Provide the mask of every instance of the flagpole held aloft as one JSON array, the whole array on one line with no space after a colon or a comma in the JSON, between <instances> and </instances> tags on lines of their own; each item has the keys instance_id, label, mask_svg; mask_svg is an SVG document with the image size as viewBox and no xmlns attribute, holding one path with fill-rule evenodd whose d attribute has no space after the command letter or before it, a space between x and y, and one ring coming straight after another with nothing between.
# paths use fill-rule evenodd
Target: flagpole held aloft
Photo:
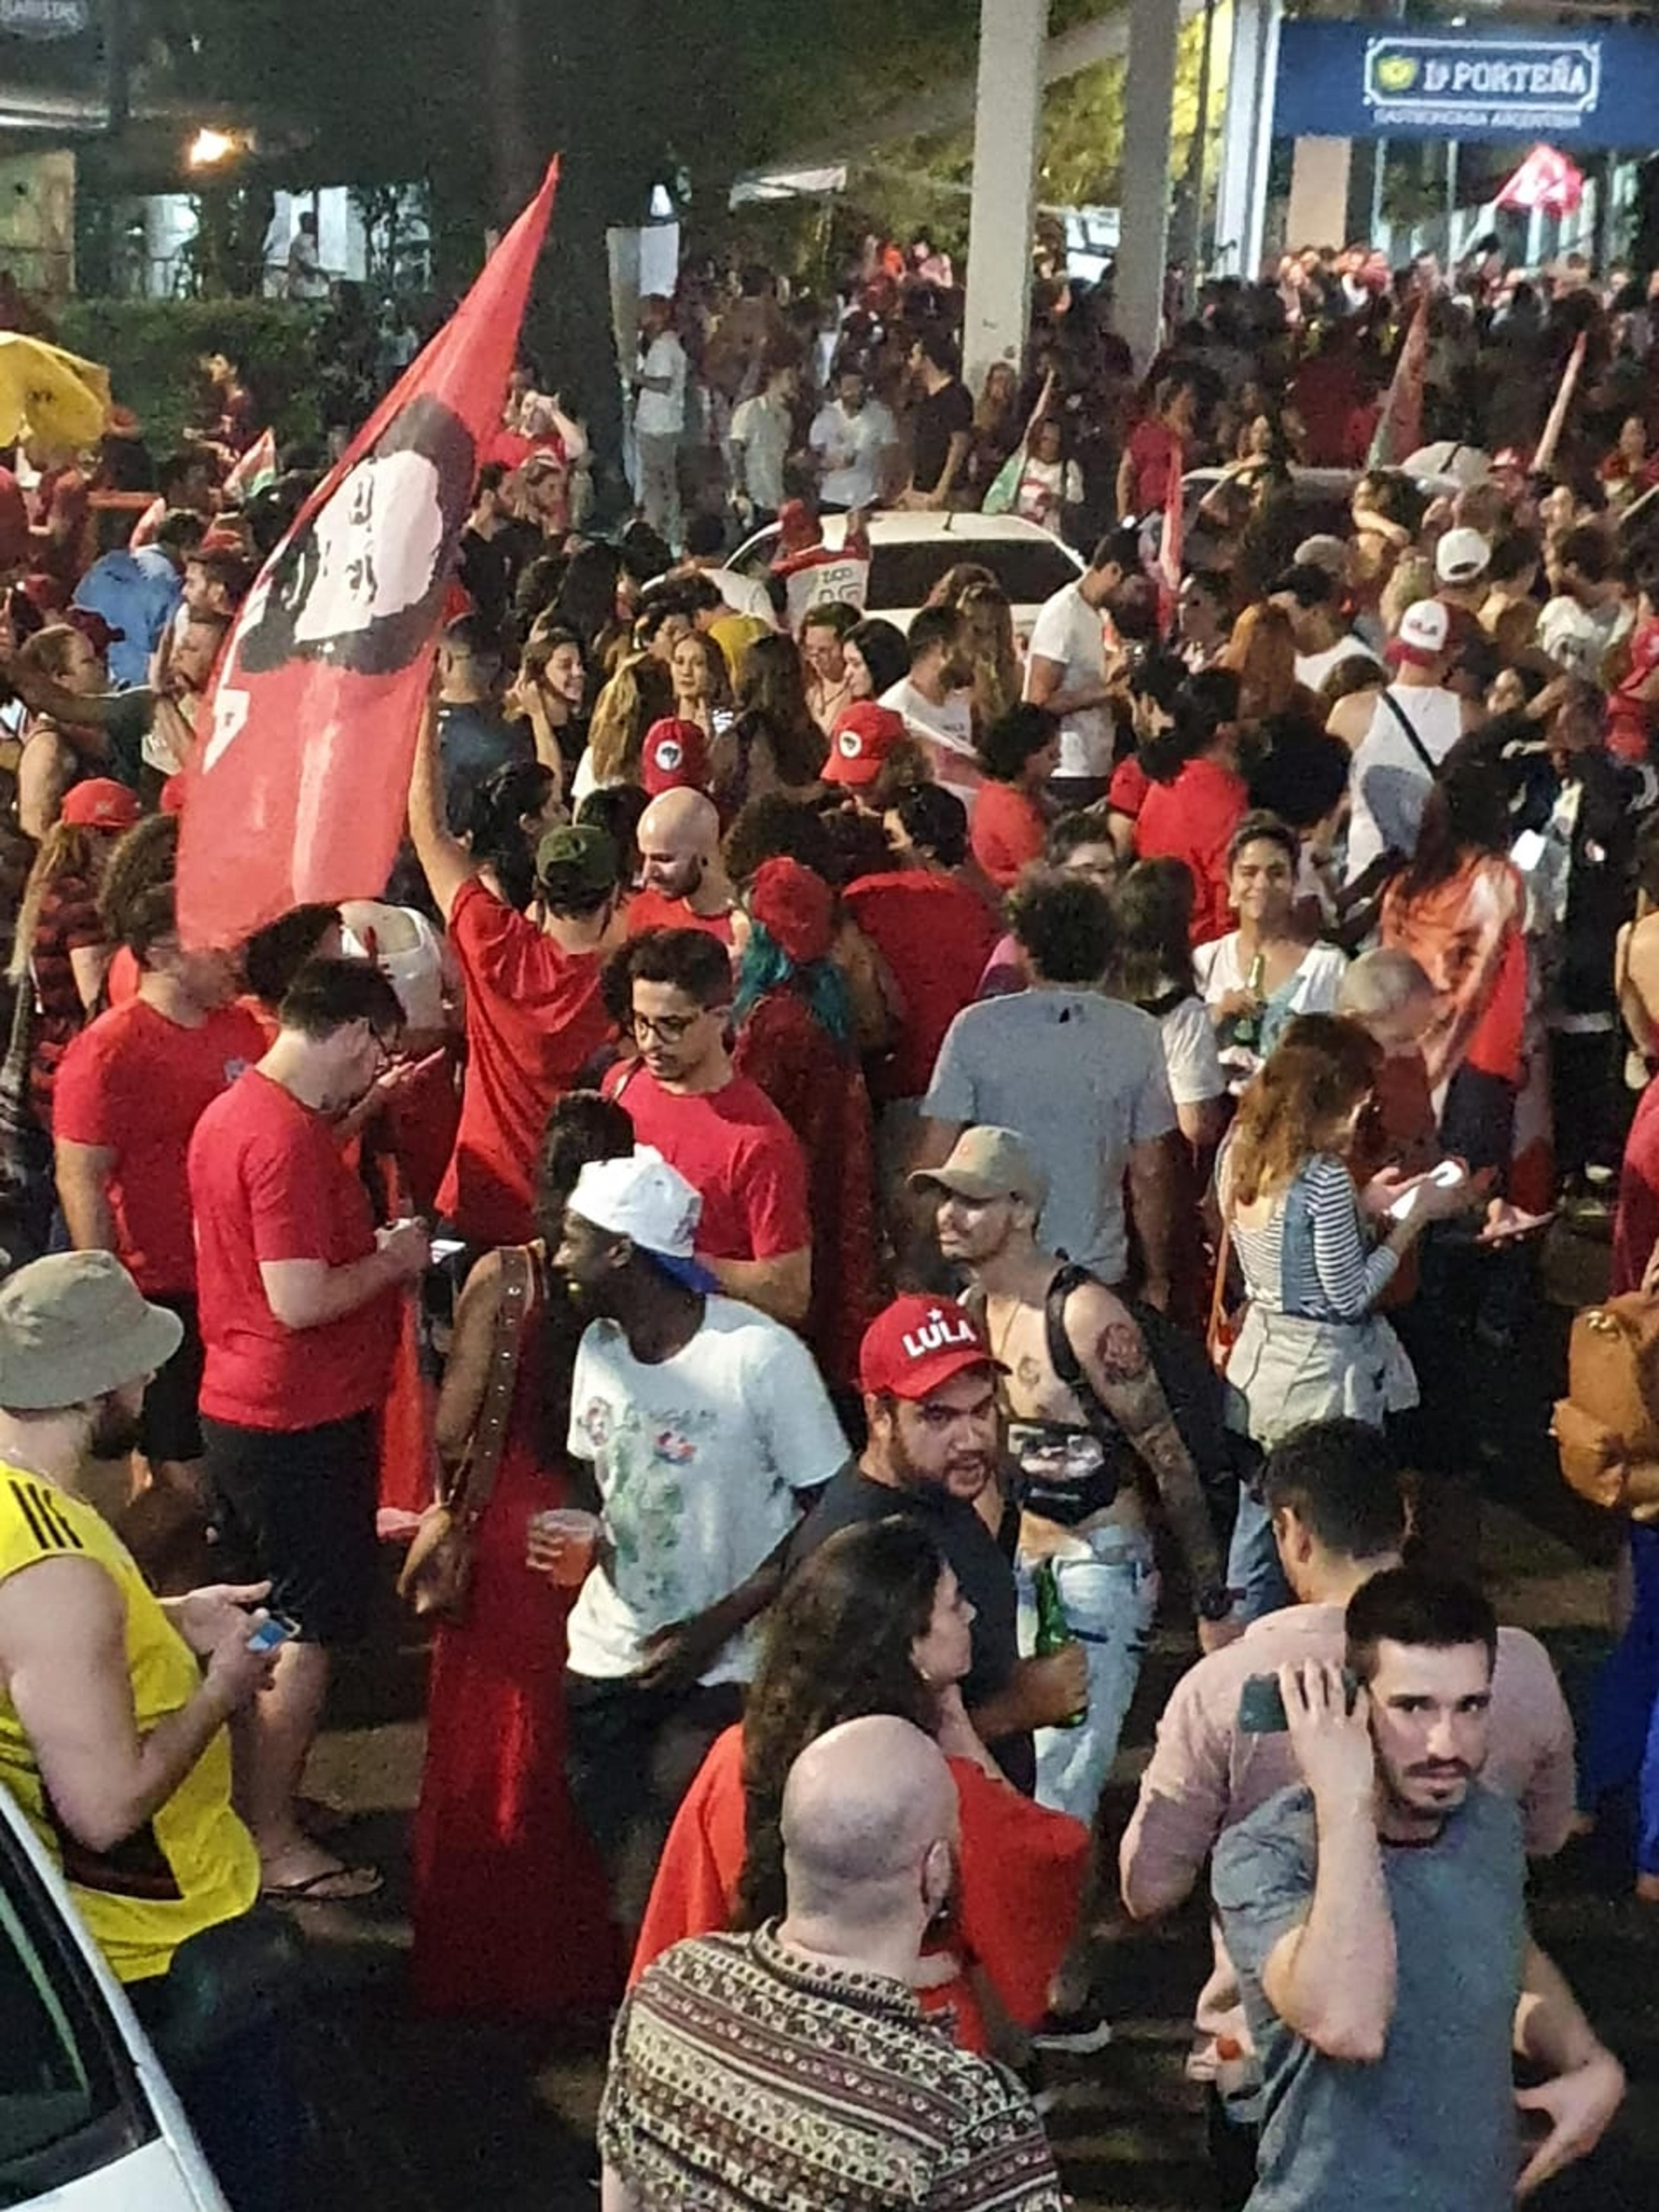
<instances>
[{"instance_id":1,"label":"flagpole held aloft","mask_svg":"<svg viewBox=\"0 0 1659 2212\"><path fill-rule=\"evenodd\" d=\"M1580 331L1563 374L1560 384L1532 461L1534 472L1547 472L1553 465L1582 371L1587 349L1587 333Z\"/></svg>"},{"instance_id":2,"label":"flagpole held aloft","mask_svg":"<svg viewBox=\"0 0 1659 2212\"><path fill-rule=\"evenodd\" d=\"M195 746L185 772L178 881L180 935L189 945L232 945L300 903L380 895L401 841L416 726L480 459L500 421L530 289L559 180L556 159L536 194L494 252L458 310L406 371L306 504L261 572L233 625L201 710Z\"/></svg>"}]
</instances>

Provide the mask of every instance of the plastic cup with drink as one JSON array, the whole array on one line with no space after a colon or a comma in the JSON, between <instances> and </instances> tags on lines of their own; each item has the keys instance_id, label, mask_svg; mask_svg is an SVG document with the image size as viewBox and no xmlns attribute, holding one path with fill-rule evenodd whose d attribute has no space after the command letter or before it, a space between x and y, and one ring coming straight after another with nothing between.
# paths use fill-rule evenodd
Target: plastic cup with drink
<instances>
[{"instance_id":1,"label":"plastic cup with drink","mask_svg":"<svg viewBox=\"0 0 1659 2212\"><path fill-rule=\"evenodd\" d=\"M600 1530L599 1516L580 1509L562 1507L542 1510L531 1516L527 1529L526 1564L534 1571L546 1575L556 1586L573 1588L582 1583L595 1561Z\"/></svg>"}]
</instances>

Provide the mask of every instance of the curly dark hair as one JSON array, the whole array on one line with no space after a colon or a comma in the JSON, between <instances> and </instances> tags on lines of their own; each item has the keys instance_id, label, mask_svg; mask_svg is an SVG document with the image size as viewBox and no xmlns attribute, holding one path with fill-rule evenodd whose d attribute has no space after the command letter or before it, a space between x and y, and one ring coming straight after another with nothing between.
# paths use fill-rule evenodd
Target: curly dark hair
<instances>
[{"instance_id":1,"label":"curly dark hair","mask_svg":"<svg viewBox=\"0 0 1659 2212\"><path fill-rule=\"evenodd\" d=\"M785 1784L792 1763L806 1746L842 1722L879 1714L904 1718L933 1735L938 1728L937 1696L915 1671L911 1647L927 1630L945 1562L932 1538L914 1519L898 1515L833 1534L788 1582L771 1610L743 1725L746 1852L738 1888L736 1924L754 1929L782 1914L786 1904L780 1823Z\"/></svg>"}]
</instances>

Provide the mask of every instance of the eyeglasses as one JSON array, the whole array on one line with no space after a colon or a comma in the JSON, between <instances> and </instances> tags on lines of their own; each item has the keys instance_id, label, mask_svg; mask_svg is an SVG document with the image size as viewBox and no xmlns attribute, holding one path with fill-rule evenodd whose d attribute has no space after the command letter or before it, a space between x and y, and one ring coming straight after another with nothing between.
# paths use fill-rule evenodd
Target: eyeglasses
<instances>
[{"instance_id":1,"label":"eyeglasses","mask_svg":"<svg viewBox=\"0 0 1659 2212\"><path fill-rule=\"evenodd\" d=\"M646 1038L653 1037L663 1043L672 1044L683 1039L704 1014L652 1016L635 1012L631 1018L633 1030L636 1037Z\"/></svg>"}]
</instances>

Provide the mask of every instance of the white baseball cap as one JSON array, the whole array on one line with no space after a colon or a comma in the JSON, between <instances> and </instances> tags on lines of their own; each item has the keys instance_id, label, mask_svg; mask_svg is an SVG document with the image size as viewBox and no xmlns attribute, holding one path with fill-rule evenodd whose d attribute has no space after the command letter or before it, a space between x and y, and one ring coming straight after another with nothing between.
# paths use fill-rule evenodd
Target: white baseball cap
<instances>
[{"instance_id":1,"label":"white baseball cap","mask_svg":"<svg viewBox=\"0 0 1659 2212\"><path fill-rule=\"evenodd\" d=\"M1436 574L1439 583L1458 586L1473 582L1486 572L1492 558L1492 546L1484 535L1471 527L1456 527L1447 532L1440 540L1436 552Z\"/></svg>"},{"instance_id":2,"label":"white baseball cap","mask_svg":"<svg viewBox=\"0 0 1659 2212\"><path fill-rule=\"evenodd\" d=\"M1447 650L1450 631L1449 611L1438 600L1426 599L1413 603L1406 611L1391 647L1395 659L1425 666L1438 659Z\"/></svg>"},{"instance_id":3,"label":"white baseball cap","mask_svg":"<svg viewBox=\"0 0 1659 2212\"><path fill-rule=\"evenodd\" d=\"M598 1228L627 1237L667 1273L690 1288L705 1291L714 1287L714 1279L695 1257L696 1237L702 1211L702 1197L690 1183L653 1146L637 1146L633 1153L586 1164L568 1200L568 1210Z\"/></svg>"}]
</instances>

